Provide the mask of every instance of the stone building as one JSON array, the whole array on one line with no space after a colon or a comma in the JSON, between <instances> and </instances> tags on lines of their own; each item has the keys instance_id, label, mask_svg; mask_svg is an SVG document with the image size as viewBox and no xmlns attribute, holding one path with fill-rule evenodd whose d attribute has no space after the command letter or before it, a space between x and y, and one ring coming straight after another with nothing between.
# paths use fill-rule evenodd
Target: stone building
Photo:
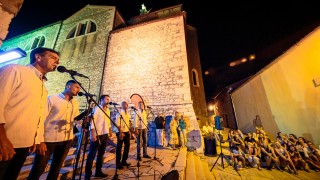
<instances>
[{"instance_id":1,"label":"stone building","mask_svg":"<svg viewBox=\"0 0 320 180\"><path fill-rule=\"evenodd\" d=\"M75 77L81 84L84 89L92 94L110 94L112 102L120 103L125 100L129 101L130 105L134 104L131 98L135 94L142 98L146 105L152 107L151 111L155 114L160 111L172 116L176 110L190 118L191 129L199 130L198 124L207 120L207 112L197 40L197 33L195 28L187 24L186 19L187 13L183 11L182 4L134 17L126 22L114 6L103 6L87 5L72 16L60 22L57 22L5 41L1 47L6 50L17 47L24 50L29 54L32 49L41 46L49 47L61 52L60 65L86 75L91 79ZM53 72L47 75L49 80L46 84L49 94L60 93L63 89L66 81L72 78L66 73ZM2 66L9 63L29 64L29 56L25 58L0 64ZM81 108L85 109L87 105L86 99L82 97L77 97L81 103Z\"/></svg>"}]
</instances>

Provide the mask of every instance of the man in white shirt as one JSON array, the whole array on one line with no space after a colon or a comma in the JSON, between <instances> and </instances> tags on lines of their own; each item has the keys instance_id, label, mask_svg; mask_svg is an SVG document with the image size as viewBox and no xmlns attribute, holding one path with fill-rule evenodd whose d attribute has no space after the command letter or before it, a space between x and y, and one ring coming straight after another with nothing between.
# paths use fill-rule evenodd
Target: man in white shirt
<instances>
[{"instance_id":1,"label":"man in white shirt","mask_svg":"<svg viewBox=\"0 0 320 180\"><path fill-rule=\"evenodd\" d=\"M106 177L107 175L102 172L102 167L104 154L106 149L109 136L112 137L110 114L110 111L108 107L110 100L110 99L109 95L101 95L100 98L100 105L95 107L94 110L93 119L91 120L90 127L90 146L85 169L85 179L90 179L90 178L92 174L92 168L93 162L98 151L98 153L96 163L96 168L95 177Z\"/></svg>"},{"instance_id":2,"label":"man in white shirt","mask_svg":"<svg viewBox=\"0 0 320 180\"><path fill-rule=\"evenodd\" d=\"M39 137L43 136L43 129L41 132L41 125L43 128L43 123L46 116L44 109L47 103L47 91L44 85L46 78L45 76L48 72L55 71L59 63L59 52L49 48L40 47L33 50L30 54L30 65L24 66L13 64L5 66L0 69L0 92L1 96L0 107L0 179L17 179L21 169L31 147L35 144L40 144Z\"/></svg>"},{"instance_id":3,"label":"man in white shirt","mask_svg":"<svg viewBox=\"0 0 320 180\"><path fill-rule=\"evenodd\" d=\"M37 145L37 153L34 159L32 168L30 173L27 179L31 180L35 179L39 179L44 172L50 158L53 154L53 157L47 179L58 179L59 173L65 159L68 153L72 143L74 137L73 132L73 128L74 118L79 115L79 104L77 100L72 97L77 95L80 90L80 86L77 82L73 80L69 80L66 84L63 92L59 94L53 95L48 97L48 115L44 123L44 141Z\"/></svg>"},{"instance_id":4,"label":"man in white shirt","mask_svg":"<svg viewBox=\"0 0 320 180\"><path fill-rule=\"evenodd\" d=\"M141 161L141 152L140 154L141 146L141 140L142 138L143 156L145 158L151 158L147 153L147 114L145 108L144 110L144 106L143 102L140 101L138 104L138 110L135 110L134 117L134 122L133 126L135 129L137 136L137 160Z\"/></svg>"},{"instance_id":5,"label":"man in white shirt","mask_svg":"<svg viewBox=\"0 0 320 180\"><path fill-rule=\"evenodd\" d=\"M128 158L128 155L130 147L130 138L129 125L130 115L128 111L128 103L127 101L123 101L121 104L121 108L120 113L117 114L116 121L117 127L118 127L116 131L117 138L116 157L116 167L117 169L121 169L125 168L122 166L128 166L131 164L127 162L126 162ZM124 148L123 155L121 155L122 146L124 143ZM122 160L121 158L122 156Z\"/></svg>"}]
</instances>

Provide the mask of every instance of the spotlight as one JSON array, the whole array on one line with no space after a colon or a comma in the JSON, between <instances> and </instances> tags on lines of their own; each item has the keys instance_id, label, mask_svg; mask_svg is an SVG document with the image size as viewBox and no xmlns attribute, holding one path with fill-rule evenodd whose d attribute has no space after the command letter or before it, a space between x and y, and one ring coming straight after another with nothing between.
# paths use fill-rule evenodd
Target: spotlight
<instances>
[{"instance_id":1,"label":"spotlight","mask_svg":"<svg viewBox=\"0 0 320 180\"><path fill-rule=\"evenodd\" d=\"M20 58L26 57L26 52L19 48L14 48L16 49L7 50L9 51L4 51L0 50L0 63L2 63L6 62Z\"/></svg>"}]
</instances>

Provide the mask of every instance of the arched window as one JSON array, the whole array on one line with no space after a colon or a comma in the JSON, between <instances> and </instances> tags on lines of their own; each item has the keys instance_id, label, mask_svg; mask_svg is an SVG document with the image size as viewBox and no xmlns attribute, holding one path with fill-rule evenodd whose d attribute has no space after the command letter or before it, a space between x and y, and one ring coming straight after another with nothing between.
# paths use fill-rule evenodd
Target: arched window
<instances>
[{"instance_id":1,"label":"arched window","mask_svg":"<svg viewBox=\"0 0 320 180\"><path fill-rule=\"evenodd\" d=\"M192 69L192 74L193 86L199 87L199 82L198 73L196 69Z\"/></svg>"},{"instance_id":2,"label":"arched window","mask_svg":"<svg viewBox=\"0 0 320 180\"><path fill-rule=\"evenodd\" d=\"M93 22L89 20L87 21L85 21L81 22L71 29L66 39L71 39L76 37L85 35L91 33L96 32L96 24Z\"/></svg>"},{"instance_id":3,"label":"arched window","mask_svg":"<svg viewBox=\"0 0 320 180\"><path fill-rule=\"evenodd\" d=\"M43 47L45 44L45 37L43 36L39 36L35 38L34 39L31 43L28 43L25 49L25 51L33 50L34 49L38 47Z\"/></svg>"}]
</instances>

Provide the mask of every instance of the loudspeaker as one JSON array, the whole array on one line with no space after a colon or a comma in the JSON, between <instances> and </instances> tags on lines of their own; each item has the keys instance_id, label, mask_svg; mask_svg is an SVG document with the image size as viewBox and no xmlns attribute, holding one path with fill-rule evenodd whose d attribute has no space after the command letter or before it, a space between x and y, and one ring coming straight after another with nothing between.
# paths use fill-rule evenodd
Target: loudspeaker
<instances>
[{"instance_id":1,"label":"loudspeaker","mask_svg":"<svg viewBox=\"0 0 320 180\"><path fill-rule=\"evenodd\" d=\"M218 116L215 116L214 120L215 118L215 128L218 130L223 130L222 123L221 124L221 119L220 118L222 117Z\"/></svg>"},{"instance_id":2,"label":"loudspeaker","mask_svg":"<svg viewBox=\"0 0 320 180\"><path fill-rule=\"evenodd\" d=\"M179 180L179 174L177 170L173 170L169 172L162 177L161 180Z\"/></svg>"}]
</instances>

